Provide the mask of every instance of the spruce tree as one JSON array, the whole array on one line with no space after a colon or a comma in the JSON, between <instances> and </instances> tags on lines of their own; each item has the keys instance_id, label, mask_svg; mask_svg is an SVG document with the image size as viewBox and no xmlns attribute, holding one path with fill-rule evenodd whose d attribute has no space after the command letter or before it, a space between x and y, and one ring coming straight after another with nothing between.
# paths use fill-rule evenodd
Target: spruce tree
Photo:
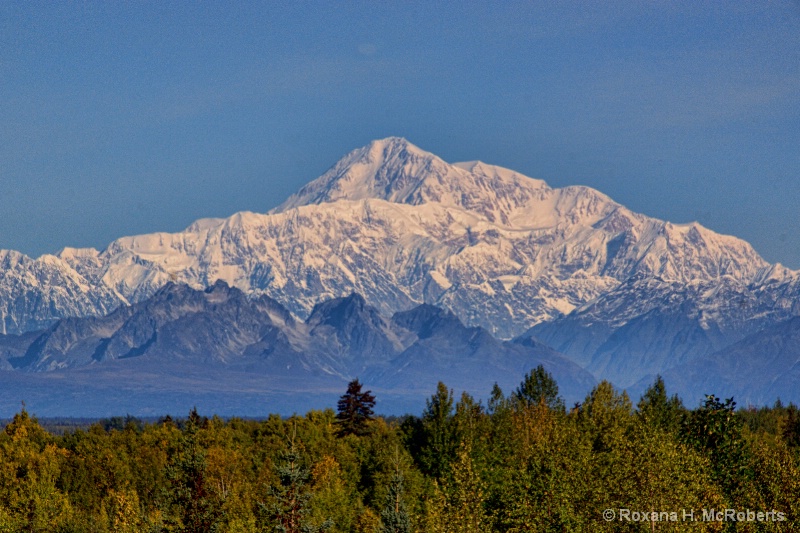
<instances>
[{"instance_id":1,"label":"spruce tree","mask_svg":"<svg viewBox=\"0 0 800 533\"><path fill-rule=\"evenodd\" d=\"M172 484L171 499L177 510L180 520L177 530L186 533L201 533L213 531L218 527L222 517L222 512L218 501L209 485L207 470L206 452L199 440L200 427L196 424L200 419L195 409L193 409L185 425L178 450L167 470L167 478Z\"/></svg>"},{"instance_id":2,"label":"spruce tree","mask_svg":"<svg viewBox=\"0 0 800 533\"><path fill-rule=\"evenodd\" d=\"M334 525L327 519L323 524L316 526L308 521L309 510L308 506L311 496L307 483L310 475L309 470L301 465L301 458L295 447L293 437L290 443L289 450L285 453L283 465L276 467L280 485L276 487L271 487L269 492L275 502L270 508L261 503L262 512L266 511L273 526L271 530L277 533L318 533L326 531Z\"/></svg>"},{"instance_id":3,"label":"spruce tree","mask_svg":"<svg viewBox=\"0 0 800 533\"><path fill-rule=\"evenodd\" d=\"M403 497L404 496L403 477L398 467L390 483L385 506L381 513L381 522L380 533L409 533L412 531L410 519L405 504Z\"/></svg>"},{"instance_id":4,"label":"spruce tree","mask_svg":"<svg viewBox=\"0 0 800 533\"><path fill-rule=\"evenodd\" d=\"M679 425L683 408L681 400L675 395L668 398L663 378L659 375L654 383L646 390L637 406L640 418L647 423L654 426L670 432L677 430Z\"/></svg>"},{"instance_id":5,"label":"spruce tree","mask_svg":"<svg viewBox=\"0 0 800 533\"><path fill-rule=\"evenodd\" d=\"M347 392L339 399L337 407L338 411L336 416L339 427L338 434L342 436L353 434L360 436L364 435L368 432L369 422L374 419L374 412L375 398L369 390L362 393L362 385L357 378L348 384Z\"/></svg>"},{"instance_id":6,"label":"spruce tree","mask_svg":"<svg viewBox=\"0 0 800 533\"><path fill-rule=\"evenodd\" d=\"M542 365L538 365L535 369L525 376L523 380L515 391L514 396L517 400L529 405L535 405L541 403L545 404L551 409L564 411L564 402L559 396L559 390L556 382L552 375L546 371Z\"/></svg>"},{"instance_id":7,"label":"spruce tree","mask_svg":"<svg viewBox=\"0 0 800 533\"><path fill-rule=\"evenodd\" d=\"M421 422L421 445L419 462L424 472L439 479L445 477L449 470L449 466L455 457L458 444L457 441L456 428L453 417L453 391L447 388L444 383L440 382L437 385L437 391L426 403L426 407Z\"/></svg>"},{"instance_id":8,"label":"spruce tree","mask_svg":"<svg viewBox=\"0 0 800 533\"><path fill-rule=\"evenodd\" d=\"M497 413L507 408L508 404L508 400L506 399L502 390L499 385L495 382L491 391L487 406L487 410L490 415Z\"/></svg>"},{"instance_id":9,"label":"spruce tree","mask_svg":"<svg viewBox=\"0 0 800 533\"><path fill-rule=\"evenodd\" d=\"M784 425L783 423L782 435L786 443L790 447L795 448L800 447L800 413L795 405L790 404L787 410L787 414Z\"/></svg>"}]
</instances>

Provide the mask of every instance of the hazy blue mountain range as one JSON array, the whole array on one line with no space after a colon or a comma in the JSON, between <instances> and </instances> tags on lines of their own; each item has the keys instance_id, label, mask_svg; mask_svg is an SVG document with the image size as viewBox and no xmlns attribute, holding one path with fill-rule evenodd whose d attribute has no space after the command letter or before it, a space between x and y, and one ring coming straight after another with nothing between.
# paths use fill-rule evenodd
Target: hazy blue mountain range
<instances>
[{"instance_id":1,"label":"hazy blue mountain range","mask_svg":"<svg viewBox=\"0 0 800 533\"><path fill-rule=\"evenodd\" d=\"M257 363L264 372L294 376L295 369L326 379L369 375L395 391L427 386L427 379L481 379L484 392L492 385L481 365L523 373L527 355L514 353L535 348L574 381L562 385L572 395L572 383L588 383L575 364L597 378L635 389L659 372L671 377L692 404L706 392L727 395L725 388L748 391L748 398L769 400L771 379L792 382L788 358L781 379L766 365L764 382L752 381L752 389L738 388L747 364L724 365L728 358L758 363L775 338L800 312L798 273L763 260L746 241L712 232L696 223L674 224L633 212L592 188L578 186L558 188L503 168L476 162L450 164L400 138L387 138L353 151L268 214L241 212L225 219L202 219L177 234L160 233L120 238L103 250L69 248L34 259L13 251L0 251L0 324L5 372L84 372L130 361L156 360L173 364L222 365L229 370ZM198 294L215 294L220 280L241 292L243 308L272 318L238 322L228 303L198 316L188 314L174 323L160 298L183 283ZM690 367L698 376L716 365L725 366L724 378L688 379ZM426 329L453 328L460 324L459 335L421 334ZM362 308L340 299L357 293ZM403 318L405 312L423 313L426 319ZM500 358L488 363L492 349Z\"/></svg>"},{"instance_id":2,"label":"hazy blue mountain range","mask_svg":"<svg viewBox=\"0 0 800 533\"><path fill-rule=\"evenodd\" d=\"M558 379L565 397L576 401L596 383L590 373L542 344L499 341L480 327L467 327L450 312L425 304L386 318L356 294L317 304L306 321L297 321L281 305L265 295L249 299L243 292L220 281L202 291L169 282L146 301L120 308L105 317L64 318L45 330L33 333L0 336L0 365L3 383L10 384L23 375L23 383L41 388L78 379L81 390L53 391L51 400L32 404L46 412L71 403L79 412L89 415L96 406L107 407L107 391L129 390L129 400L119 399L121 405L138 412L157 413L160 406L141 391L160 391L156 398L175 406L191 401L192 394L218 393L217 412L229 402L223 397L241 392L256 395L251 405L239 406L240 413L263 414L266 409L296 410L318 406L319 397L330 407L352 377L357 376L383 398L381 407L389 412L401 412L406 406L419 408L440 378L459 391L485 396L495 381L510 392L524 373L542 363ZM28 394L22 387L12 390L23 397L15 398L5 386L1 401L14 409ZM257 396L281 395L268 406Z\"/></svg>"},{"instance_id":3,"label":"hazy blue mountain range","mask_svg":"<svg viewBox=\"0 0 800 533\"><path fill-rule=\"evenodd\" d=\"M792 401L797 404L800 397L800 317L796 317L768 327L714 353L694 359L686 364L667 370L664 375L675 391L686 397L696 390L718 391L728 397L733 396L740 405L771 405L779 398L785 402ZM645 379L631 388L637 392L646 389Z\"/></svg>"}]
</instances>

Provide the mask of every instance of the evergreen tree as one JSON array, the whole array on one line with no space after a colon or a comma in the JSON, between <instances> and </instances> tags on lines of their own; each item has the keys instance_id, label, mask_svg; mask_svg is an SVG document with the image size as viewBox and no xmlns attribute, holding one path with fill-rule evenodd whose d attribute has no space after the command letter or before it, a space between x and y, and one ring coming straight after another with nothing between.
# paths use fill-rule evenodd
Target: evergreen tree
<instances>
[{"instance_id":1,"label":"evergreen tree","mask_svg":"<svg viewBox=\"0 0 800 533\"><path fill-rule=\"evenodd\" d=\"M782 434L785 441L788 446L793 448L800 447L800 413L795 405L790 404L787 410L787 414L785 422L783 426Z\"/></svg>"},{"instance_id":2,"label":"evergreen tree","mask_svg":"<svg viewBox=\"0 0 800 533\"><path fill-rule=\"evenodd\" d=\"M508 402L500 386L495 382L491 391L487 406L487 410L490 415L492 415L507 408Z\"/></svg>"},{"instance_id":3,"label":"evergreen tree","mask_svg":"<svg viewBox=\"0 0 800 533\"><path fill-rule=\"evenodd\" d=\"M216 530L222 517L220 506L208 482L207 470L206 451L199 441L199 432L197 412L194 408L185 425L179 449L167 471L167 477L172 484L171 499L175 505L180 518L177 529L186 533L205 533Z\"/></svg>"},{"instance_id":4,"label":"evergreen tree","mask_svg":"<svg viewBox=\"0 0 800 533\"><path fill-rule=\"evenodd\" d=\"M480 402L476 402L472 396L466 392L462 392L461 400L455 405L455 414L453 420L453 424L457 442L464 443L465 441L474 442L479 439L479 434L483 429L483 424L485 417L485 412L483 407Z\"/></svg>"},{"instance_id":5,"label":"evergreen tree","mask_svg":"<svg viewBox=\"0 0 800 533\"><path fill-rule=\"evenodd\" d=\"M186 422L188 424L192 424L197 428L201 428L205 429L208 424L208 418L204 416L200 416L195 405L190 412Z\"/></svg>"},{"instance_id":6,"label":"evergreen tree","mask_svg":"<svg viewBox=\"0 0 800 533\"><path fill-rule=\"evenodd\" d=\"M675 395L668 397L663 379L659 374L654 383L646 390L637 406L639 415L645 422L654 426L670 432L678 429L683 408L681 400Z\"/></svg>"},{"instance_id":7,"label":"evergreen tree","mask_svg":"<svg viewBox=\"0 0 800 533\"><path fill-rule=\"evenodd\" d=\"M454 404L453 391L448 389L444 383L438 382L437 391L426 403L426 407L421 422L422 443L419 461L425 471L436 478L443 478L448 471L450 464L455 457L457 447L456 428L453 417L453 408Z\"/></svg>"},{"instance_id":8,"label":"evergreen tree","mask_svg":"<svg viewBox=\"0 0 800 533\"><path fill-rule=\"evenodd\" d=\"M274 498L274 503L271 508L261 504L262 510L266 511L273 526L271 530L277 533L317 533L326 531L334 525L328 519L318 527L308 521L309 510L308 505L311 495L307 485L309 477L309 470L302 467L300 455L295 448L293 436L289 449L284 455L284 464L276 468L279 479L279 487L270 487L270 495Z\"/></svg>"},{"instance_id":9,"label":"evergreen tree","mask_svg":"<svg viewBox=\"0 0 800 533\"><path fill-rule=\"evenodd\" d=\"M410 519L404 501L404 480L398 466L394 475L390 483L386 499L386 504L381 513L381 522L380 533L411 533L412 529Z\"/></svg>"},{"instance_id":10,"label":"evergreen tree","mask_svg":"<svg viewBox=\"0 0 800 533\"><path fill-rule=\"evenodd\" d=\"M374 414L373 410L375 403L375 398L369 390L362 393L362 385L357 378L348 384L347 392L342 396L338 402L338 411L336 416L339 427L338 436L345 436L351 434L361 436L367 433L369 424L374 418Z\"/></svg>"},{"instance_id":11,"label":"evergreen tree","mask_svg":"<svg viewBox=\"0 0 800 533\"><path fill-rule=\"evenodd\" d=\"M559 392L557 384L550 373L547 372L542 365L538 365L535 369L525 376L523 380L515 391L514 396L517 400L529 405L544 403L551 409L564 411L564 401L558 395Z\"/></svg>"}]
</instances>

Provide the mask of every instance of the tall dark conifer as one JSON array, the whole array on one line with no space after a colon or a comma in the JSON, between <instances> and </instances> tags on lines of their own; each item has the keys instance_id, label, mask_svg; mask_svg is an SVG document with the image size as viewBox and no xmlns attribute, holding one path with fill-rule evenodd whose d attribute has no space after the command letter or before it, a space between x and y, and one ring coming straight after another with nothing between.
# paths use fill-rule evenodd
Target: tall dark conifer
<instances>
[{"instance_id":1,"label":"tall dark conifer","mask_svg":"<svg viewBox=\"0 0 800 533\"><path fill-rule=\"evenodd\" d=\"M668 398L663 378L659 375L654 383L645 391L638 405L639 416L647 423L655 426L667 431L677 431L683 411L683 406L681 400L675 395Z\"/></svg>"},{"instance_id":2,"label":"tall dark conifer","mask_svg":"<svg viewBox=\"0 0 800 533\"><path fill-rule=\"evenodd\" d=\"M336 419L339 425L339 435L342 436L353 434L361 436L367 433L369 422L373 420L374 414L375 397L368 391L362 392L362 385L357 378L348 384L347 392L342 396L338 402Z\"/></svg>"},{"instance_id":3,"label":"tall dark conifer","mask_svg":"<svg viewBox=\"0 0 800 533\"><path fill-rule=\"evenodd\" d=\"M787 445L791 447L800 447L800 412L795 405L790 404L787 410L787 415L782 432L784 438Z\"/></svg>"},{"instance_id":4,"label":"tall dark conifer","mask_svg":"<svg viewBox=\"0 0 800 533\"><path fill-rule=\"evenodd\" d=\"M448 389L444 383L438 382L436 393L426 401L426 406L421 423L421 446L419 462L424 472L440 479L444 478L449 472L450 465L455 458L458 445L458 437L453 416L453 389Z\"/></svg>"}]
</instances>

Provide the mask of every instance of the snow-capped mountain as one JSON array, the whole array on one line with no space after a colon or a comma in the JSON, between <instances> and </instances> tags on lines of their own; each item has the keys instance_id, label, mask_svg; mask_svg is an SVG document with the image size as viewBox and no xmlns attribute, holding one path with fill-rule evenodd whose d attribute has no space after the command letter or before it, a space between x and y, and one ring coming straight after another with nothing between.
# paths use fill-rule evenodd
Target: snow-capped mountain
<instances>
[{"instance_id":1,"label":"snow-capped mountain","mask_svg":"<svg viewBox=\"0 0 800 533\"><path fill-rule=\"evenodd\" d=\"M622 386L632 384L645 375L655 374L717 351L749 335L756 334L764 328L800 314L800 290L796 276L790 275L780 281L770 278L766 282L757 279L750 283L733 277L686 282L635 276L569 314L552 321L538 324L526 333L569 355L577 362L597 375L601 375Z\"/></svg>"},{"instance_id":2,"label":"snow-capped mountain","mask_svg":"<svg viewBox=\"0 0 800 533\"><path fill-rule=\"evenodd\" d=\"M764 261L746 241L714 233L696 223L674 224L635 213L593 189L581 186L558 188L500 167L477 162L450 164L400 138L387 138L354 151L268 214L242 212L225 219L201 219L183 231L119 238L102 251L68 249L35 260L12 251L0 254L0 314L3 333L19 333L46 326L63 317L97 315L146 299L172 280L202 290L220 279L252 296L267 295L305 321L320 302L356 293L386 317L427 302L450 311L468 326L481 326L499 338L511 338L529 331L602 377L611 377L622 385L725 346L761 328L800 314L798 273Z\"/></svg>"},{"instance_id":3,"label":"snow-capped mountain","mask_svg":"<svg viewBox=\"0 0 800 533\"><path fill-rule=\"evenodd\" d=\"M16 333L38 329L53 322L57 318L73 316L103 315L117 307L123 300L105 284L83 276L79 271L91 269L91 265L96 263L99 253L95 250L78 250L62 252L63 256L44 255L35 260L16 251L0 250L0 333Z\"/></svg>"}]
</instances>

